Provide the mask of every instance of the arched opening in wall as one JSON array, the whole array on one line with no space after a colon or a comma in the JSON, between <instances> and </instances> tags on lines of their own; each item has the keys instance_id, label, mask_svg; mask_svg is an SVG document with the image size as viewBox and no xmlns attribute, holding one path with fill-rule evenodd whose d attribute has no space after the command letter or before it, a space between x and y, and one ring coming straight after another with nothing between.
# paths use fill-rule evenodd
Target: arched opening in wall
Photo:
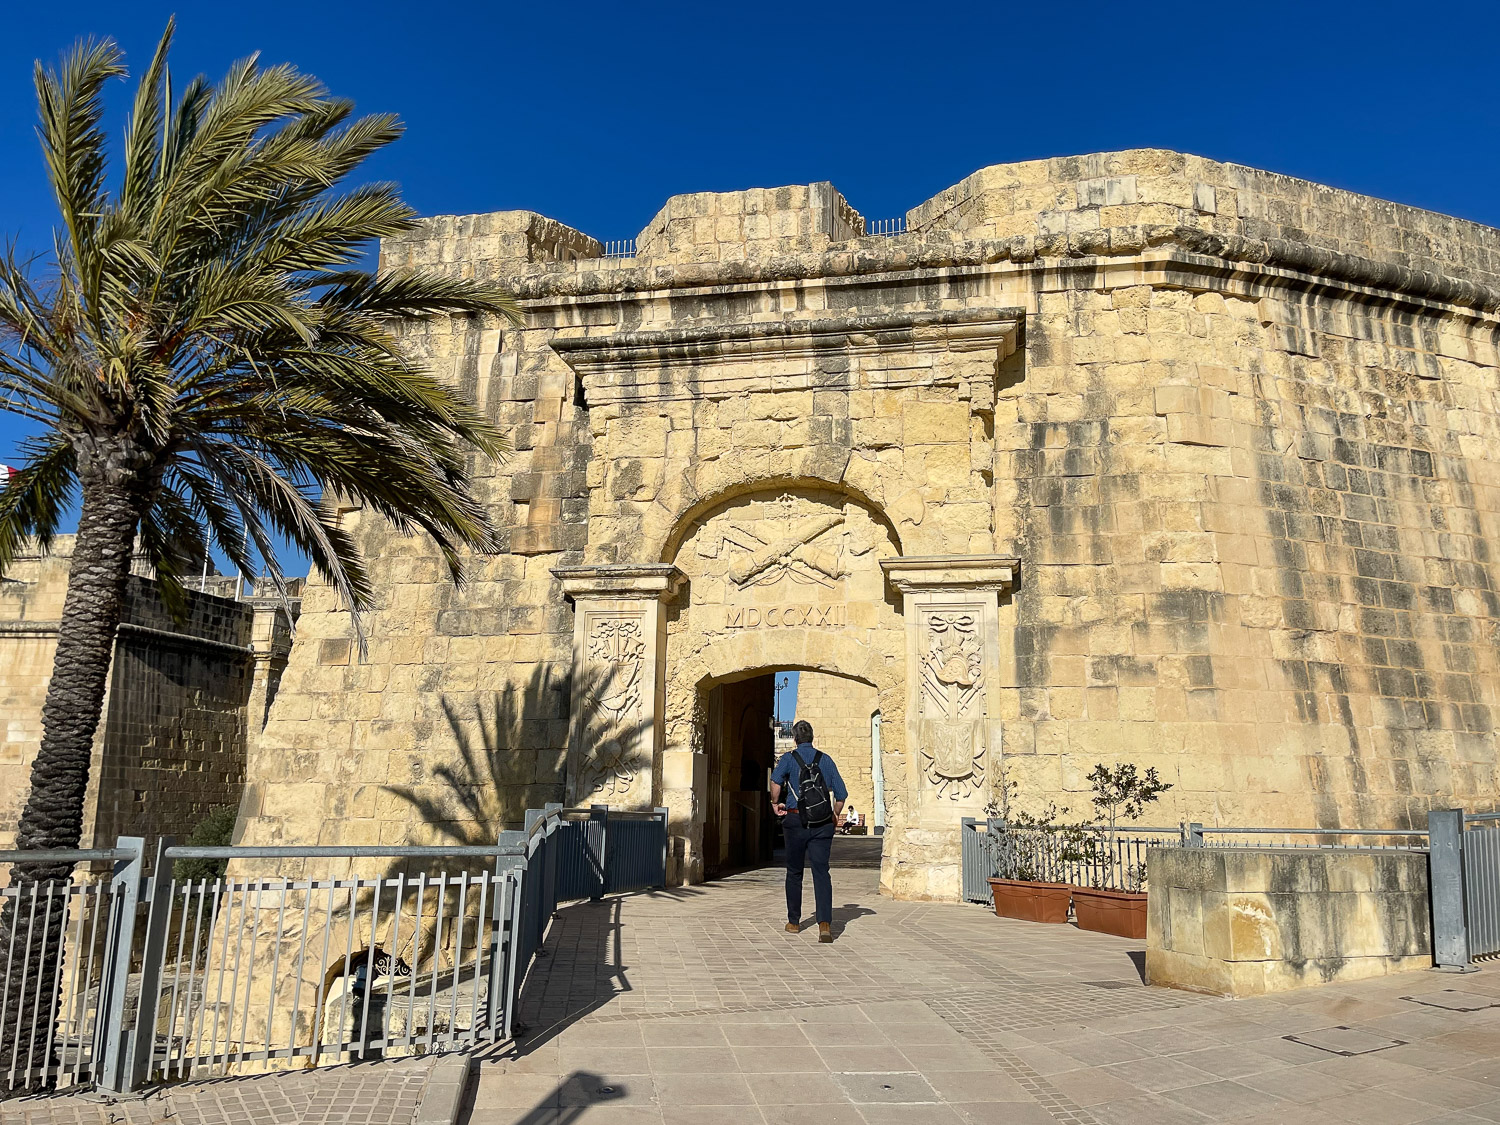
<instances>
[{"instance_id":1,"label":"arched opening in wall","mask_svg":"<svg viewBox=\"0 0 1500 1125\"><path fill-rule=\"evenodd\" d=\"M709 878L776 862L781 845L780 828L770 806L770 774L779 756L792 748L788 726L793 718L806 720L814 726L814 744L835 761L849 792L842 835L867 839L868 844L835 847L835 862L879 863L879 841L874 830L876 801L872 763L872 717L879 709L876 687L850 677L821 671L788 669L772 672L753 670L703 686L703 743L707 766L702 808L705 876ZM780 711L784 724L777 720L777 684L790 672L796 675L795 704L783 688Z\"/></svg>"},{"instance_id":2,"label":"arched opening in wall","mask_svg":"<svg viewBox=\"0 0 1500 1125\"><path fill-rule=\"evenodd\" d=\"M883 827L883 795L879 792L880 778L877 770L879 698L873 685L824 671L804 671L799 674L794 718L812 723L815 746L834 759L849 792L840 827L840 836L874 838ZM862 853L860 848L840 847L835 849L835 861Z\"/></svg>"}]
</instances>

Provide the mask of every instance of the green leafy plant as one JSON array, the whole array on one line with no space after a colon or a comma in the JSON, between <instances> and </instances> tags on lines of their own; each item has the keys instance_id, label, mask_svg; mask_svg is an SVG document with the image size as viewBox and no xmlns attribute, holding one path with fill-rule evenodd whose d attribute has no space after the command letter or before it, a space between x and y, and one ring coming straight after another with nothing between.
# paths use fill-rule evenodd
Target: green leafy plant
<instances>
[{"instance_id":1,"label":"green leafy plant","mask_svg":"<svg viewBox=\"0 0 1500 1125\"><path fill-rule=\"evenodd\" d=\"M1002 822L1006 826L999 839L999 872L1001 877L1026 882L1050 881L1070 867L1091 862L1097 853L1097 837L1090 825L1065 821L1070 810L1050 801L1036 813L1017 808L1018 785L1002 766L986 805L987 815Z\"/></svg>"},{"instance_id":2,"label":"green leafy plant","mask_svg":"<svg viewBox=\"0 0 1500 1125\"><path fill-rule=\"evenodd\" d=\"M182 584L216 548L243 574L261 570L283 590L277 547L289 541L337 593L364 648L359 614L376 602L375 580L339 510L363 507L405 534L425 533L457 582L468 552L493 553L501 544L471 477L509 447L477 405L406 353L401 326L414 318L456 316L519 324L522 314L510 293L489 282L405 268L361 268L371 242L415 229L418 217L392 184L347 182L365 160L398 138L401 124L391 115L355 116L354 105L288 65L263 66L253 57L233 64L221 81L173 81L167 66L171 23L137 84L119 145L111 150L104 121L107 86L126 75L123 53L112 40L86 40L35 75L42 154L60 222L45 269L0 248L0 406L30 424L19 467L0 491L0 575L29 542L45 551L77 512L77 532L29 791L16 827L17 849L70 849L79 845L95 733L133 557L143 555L168 606L181 615L190 597ZM17 942L15 910L0 908L0 948L20 949L5 974L14 1003L0 1020L0 1043L23 1042L16 1057L44 1058L58 983L56 959L24 952L58 948L60 914L29 942ZM11 866L13 886L68 878L71 864L31 861Z\"/></svg>"},{"instance_id":3,"label":"green leafy plant","mask_svg":"<svg viewBox=\"0 0 1500 1125\"><path fill-rule=\"evenodd\" d=\"M1134 763L1118 763L1112 768L1100 763L1086 776L1094 792L1091 799L1096 815L1103 823L1099 826L1104 836L1102 843L1112 864L1117 853L1117 825L1122 820L1132 821L1138 819L1146 807L1160 799L1161 795L1172 788L1172 784L1161 780L1154 766L1141 772ZM1145 864L1125 864L1122 869L1122 877L1127 890L1138 891L1144 886L1146 875Z\"/></svg>"},{"instance_id":4,"label":"green leafy plant","mask_svg":"<svg viewBox=\"0 0 1500 1125\"><path fill-rule=\"evenodd\" d=\"M183 843L190 847L222 847L231 845L237 818L237 810L231 806L221 806L213 809L197 823ZM223 876L227 868L227 860L191 858L174 861L173 876L180 883L206 880L211 883Z\"/></svg>"}]
</instances>

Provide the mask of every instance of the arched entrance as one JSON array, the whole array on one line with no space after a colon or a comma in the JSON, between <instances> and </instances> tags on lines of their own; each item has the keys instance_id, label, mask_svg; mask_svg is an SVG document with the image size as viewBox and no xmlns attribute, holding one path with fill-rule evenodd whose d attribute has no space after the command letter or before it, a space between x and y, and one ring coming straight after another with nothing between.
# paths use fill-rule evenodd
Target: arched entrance
<instances>
[{"instance_id":1,"label":"arched entrance","mask_svg":"<svg viewBox=\"0 0 1500 1125\"><path fill-rule=\"evenodd\" d=\"M848 789L849 803L861 818L864 833L873 837L880 769L873 752L871 715L878 715L879 692L873 683L822 671L778 668L774 670L751 670L699 684L701 727L699 738L705 760L702 812L704 874L707 878L771 862L779 833L769 803L769 776L778 756L773 719L775 673L788 670L798 671L809 690L800 697L796 715L814 724L816 745L835 760Z\"/></svg>"},{"instance_id":2,"label":"arched entrance","mask_svg":"<svg viewBox=\"0 0 1500 1125\"><path fill-rule=\"evenodd\" d=\"M768 858L770 823L764 771L771 765L772 673L790 669L849 685L824 700L825 732L843 745L819 742L858 784L859 799L868 806L872 766L868 735L871 713L901 714L906 696L906 640L901 598L888 584L880 564L900 556L900 543L885 517L860 498L823 486L782 486L739 495L699 511L677 539L671 561L685 577L685 589L668 616L664 685L665 739L668 757L677 749L691 753L693 797L683 829L683 876L690 881ZM900 755L900 740L886 739L886 751ZM886 773L900 773L899 760Z\"/></svg>"},{"instance_id":3,"label":"arched entrance","mask_svg":"<svg viewBox=\"0 0 1500 1125\"><path fill-rule=\"evenodd\" d=\"M772 707L769 681L751 682L785 668L861 681L870 691L854 719L870 741L842 757L852 763L870 753L870 777L881 776L886 839L881 886L906 897L951 897L957 884L957 817L982 813L990 771L1002 755L1002 705L998 609L1013 580L1016 560L984 555L904 556L892 523L863 497L817 481L802 485L778 481L774 487L735 494L687 513L659 561L558 567L553 571L574 603L574 655L567 800L632 808L665 806L670 813L669 880L692 884L729 865L765 854L760 773L769 759L752 728L768 729ZM879 760L869 749L878 728Z\"/></svg>"},{"instance_id":4,"label":"arched entrance","mask_svg":"<svg viewBox=\"0 0 1500 1125\"><path fill-rule=\"evenodd\" d=\"M707 688L702 710L705 725L702 738L706 760L704 823L704 873L710 878L735 870L759 865L771 860L776 830L768 795L769 774L776 761L774 722L774 673L763 673L717 683Z\"/></svg>"}]
</instances>

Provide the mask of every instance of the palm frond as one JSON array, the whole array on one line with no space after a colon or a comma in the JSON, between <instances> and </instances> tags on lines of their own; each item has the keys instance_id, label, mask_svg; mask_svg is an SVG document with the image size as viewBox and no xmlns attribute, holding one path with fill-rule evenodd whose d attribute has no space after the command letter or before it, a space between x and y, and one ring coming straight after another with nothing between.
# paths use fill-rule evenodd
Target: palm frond
<instances>
[{"instance_id":1,"label":"palm frond","mask_svg":"<svg viewBox=\"0 0 1500 1125\"><path fill-rule=\"evenodd\" d=\"M393 185L347 183L364 160L401 136L400 122L386 114L356 117L353 105L290 66L264 66L254 57L235 63L221 81L175 84L167 62L175 27L170 21L138 83L124 133L119 192L107 193L101 89L123 70L119 50L109 43L85 43L37 79L43 145L62 220L49 283L39 286L12 253L0 254L0 407L20 413L49 431L0 506L0 571L26 535L52 536L75 483L98 478L82 450L109 449L128 469L141 504L139 538L169 604L182 607L189 570L216 548L243 571L260 570L285 589L277 543L288 540L303 552L356 618L375 603L374 579L353 535L340 526L330 498L344 497L386 520L398 533L425 535L458 581L466 555L497 550L498 539L469 476L474 457L504 458L508 444L482 410L404 351L398 326L415 317L474 316L521 324L516 300L498 285L403 270L377 275L355 267L368 243L413 229L417 218Z\"/></svg>"},{"instance_id":2,"label":"palm frond","mask_svg":"<svg viewBox=\"0 0 1500 1125\"><path fill-rule=\"evenodd\" d=\"M125 130L123 176L119 199L119 209L136 219L139 228L143 229L153 201L153 188L159 181L157 173L162 154L168 102L166 61L175 29L175 17L171 17L150 63L139 80L132 110Z\"/></svg>"},{"instance_id":3,"label":"palm frond","mask_svg":"<svg viewBox=\"0 0 1500 1125\"><path fill-rule=\"evenodd\" d=\"M0 574L4 574L14 561L23 543L32 539L43 553L49 549L72 500L75 477L74 451L70 443L56 435L23 443L21 451L26 463L12 474L0 491Z\"/></svg>"},{"instance_id":4,"label":"palm frond","mask_svg":"<svg viewBox=\"0 0 1500 1125\"><path fill-rule=\"evenodd\" d=\"M102 89L111 78L124 76L123 54L113 41L89 39L82 42L64 57L55 71L36 64L35 83L40 115L39 133L52 186L71 248L71 254L87 286L97 283L99 270L93 235L103 201L106 160L104 136L100 123L103 115Z\"/></svg>"}]
</instances>

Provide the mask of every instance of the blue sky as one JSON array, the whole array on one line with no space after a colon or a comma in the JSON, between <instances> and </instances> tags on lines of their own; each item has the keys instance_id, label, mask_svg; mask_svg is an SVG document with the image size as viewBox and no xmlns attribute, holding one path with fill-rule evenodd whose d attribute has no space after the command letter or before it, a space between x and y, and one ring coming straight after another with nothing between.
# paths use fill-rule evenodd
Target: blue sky
<instances>
[{"instance_id":1,"label":"blue sky","mask_svg":"<svg viewBox=\"0 0 1500 1125\"><path fill-rule=\"evenodd\" d=\"M232 59L258 50L267 61L292 61L367 110L395 111L407 122L408 136L369 166L369 178L396 179L423 214L531 207L605 239L631 237L672 193L832 180L868 218L895 216L987 163L1140 146L1162 146L1250 164L1500 226L1500 150L1493 84L1500 7L1490 4L1157 3L768 5L583 3L555 4L258 2L253 4L72 1L10 5L0 43L0 234L32 252L48 247L53 216L33 128L32 64L86 34L113 35L142 66L171 11L180 19L175 74L220 74ZM0 461L12 460L20 423L0 413Z\"/></svg>"}]
</instances>

